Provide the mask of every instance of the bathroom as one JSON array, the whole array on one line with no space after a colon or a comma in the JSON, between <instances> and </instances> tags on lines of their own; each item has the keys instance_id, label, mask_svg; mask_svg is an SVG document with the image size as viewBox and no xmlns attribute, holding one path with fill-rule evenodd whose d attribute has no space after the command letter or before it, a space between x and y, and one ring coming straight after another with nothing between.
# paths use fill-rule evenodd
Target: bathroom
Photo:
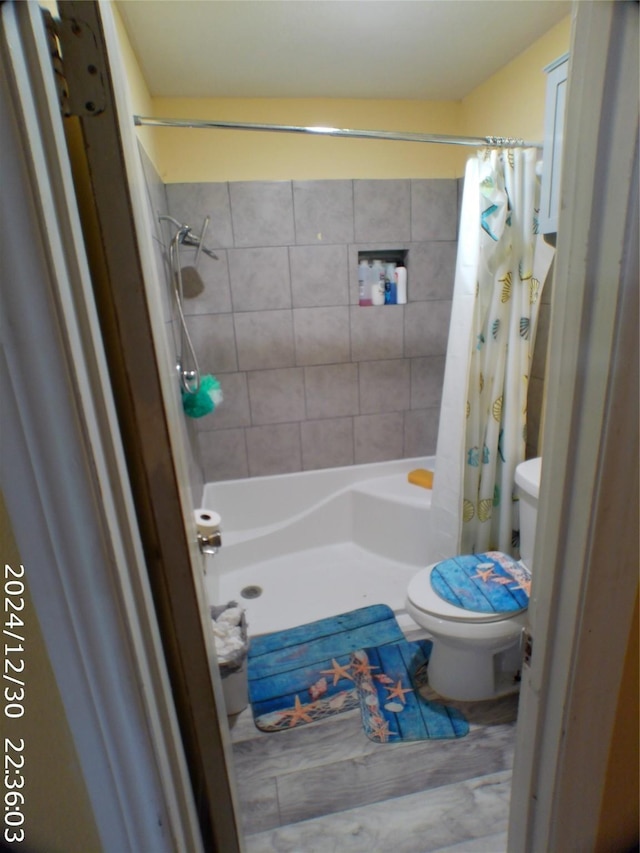
<instances>
[{"instance_id":1,"label":"bathroom","mask_svg":"<svg viewBox=\"0 0 640 853\"><path fill-rule=\"evenodd\" d=\"M191 455L193 501L222 512L222 550L209 561L205 586L214 602L237 598L239 590L221 590L234 532L231 512L202 490L204 484L356 466L382 465L378 477L399 460L412 460L408 467L434 466L457 248L464 165L471 151L448 146L344 140L337 154L312 151L313 139L295 140L298 162L277 150L288 142L285 136L254 143L249 134L241 157L232 158L223 132L156 129L158 148L165 146L161 180L147 155L143 153L157 246L166 246L173 226L158 222L157 214L166 214L199 232L210 217L203 243L219 257L199 256L199 278L185 279L185 321L203 372L216 374L225 398L213 414L184 421ZM395 588L381 599L365 573L357 577L361 601L343 597L347 578L324 578L332 596L325 611L307 609L321 597L302 593L292 594L292 581L274 591L250 568L245 586L263 589L258 600L246 600L250 632L260 633L300 624L381 600L400 610L409 575L393 578ZM501 101L485 91L465 104L402 104L404 118L394 103L329 104L331 112L312 117L308 104L279 103L267 116L271 123L396 126L397 121L419 120L417 127L441 132L460 127L462 105L472 114L487 100ZM541 139L546 82L543 68L568 50L569 22L565 17L504 72L534 91L539 113L506 117L505 101L490 122L526 138ZM358 265L362 253L371 258L396 251L408 269L408 304L376 308L359 306ZM543 291L537 351L531 384L528 456L536 456L542 401L551 286ZM158 100L137 108L140 115L204 116L228 105ZM245 809L254 817L244 828L252 835L273 825L253 804ZM256 121L256 102L239 105L247 112L238 118ZM196 250L183 249L184 265L192 264ZM482 775L488 773L494 759L486 755ZM359 145L357 164L347 146ZM261 603L271 621L254 611ZM305 542L304 566L311 560ZM258 515L257 528L269 523ZM416 107L431 114L416 117ZM421 564L417 555L411 573Z\"/></svg>"},{"instance_id":2,"label":"bathroom","mask_svg":"<svg viewBox=\"0 0 640 853\"><path fill-rule=\"evenodd\" d=\"M201 253L194 296L187 287L184 305L187 326L203 372L217 375L225 400L211 415L186 421L194 506L201 505L203 484L375 463L412 458L420 468L435 454L455 267L464 164L474 149L452 146L345 139L328 148L320 140L282 135L142 127L138 134L156 134L148 150L159 152L164 186L147 155L143 154L153 210L190 224L197 232L210 216L205 242L219 255L217 261ZM134 107L141 114L215 117L289 124L323 124L453 131L490 132L489 125L532 139L542 138L546 75L541 70L568 48L569 19L565 16L516 60L461 102L302 100L195 100L158 98ZM408 305L386 306L376 311L358 306L358 259L396 251L408 268ZM540 422L551 287L543 290L537 347L530 385L527 456L535 456ZM206 580L212 597L236 598L241 590L216 588L231 554L223 548ZM155 243L166 245L173 225L155 222ZM223 531L232 532L231 519L212 495L204 503L223 514ZM289 620L296 618L280 589L276 597ZM528 91L527 108L504 87ZM259 632L287 625L252 621ZM297 611L301 623L327 613ZM195 250L183 249L184 264L192 264ZM248 578L247 585L263 587L268 597L269 586ZM250 611L266 600L247 602ZM274 598L264 606L273 613Z\"/></svg>"},{"instance_id":3,"label":"bathroom","mask_svg":"<svg viewBox=\"0 0 640 853\"><path fill-rule=\"evenodd\" d=\"M329 445L331 454L324 462L316 457L316 466L370 462L373 457L366 454L378 452L382 460L396 456L429 457L435 452L437 414L444 347L440 330L436 325L435 336L416 336L407 311L402 323L402 349L399 350L398 307L385 307L378 310L358 307L357 264L359 249L400 249L408 252L410 302L417 301L428 323L433 302L445 313L451 296L442 278L420 281L414 277L416 248L424 250L425 257L417 257L418 264L433 262L428 249L437 248L442 253L438 259L444 270L452 271L461 193L460 178L467 152L446 146L429 146L427 158L422 152L399 156L393 161L392 170L402 163L400 172L389 171L388 157L372 166L370 149L359 148L360 164L333 158L329 166L323 165L319 152L314 152L314 173L310 175L306 159L301 167L293 154L277 156L279 148L284 148L287 138L267 137L253 148L250 134L232 144L241 147L245 159L238 171L237 160L216 172L216 163L229 160L224 134L219 142L215 131L194 132L178 141L175 135L187 132L168 128L160 130L166 150L181 153L167 161L166 192L168 212L179 219L196 214L196 221L210 214L216 222L214 211L201 201L207 190L223 197L222 215L218 214L216 226L209 225L209 245L222 256L226 247L229 272L240 273L240 292L232 294L234 311L238 302L244 315L235 327L236 334L250 312L262 310L263 318L271 312L275 321L291 310L295 318L292 323L295 347L285 350L280 326L271 330L278 343L274 362L266 363L249 347L243 352L238 349L235 363L231 347L204 365L204 370L214 372L225 390L240 386L240 397L226 396L219 410L206 418L188 424L195 458L200 451L201 473L193 466L197 496L199 487L198 475L206 483L226 466L226 477L270 475L314 467L313 455L322 452L321 438L312 432L313 424L302 418L311 411L310 421L324 419L332 421ZM287 302L281 279L289 272L283 263L281 246L272 246L279 241L271 235L258 239L254 233L243 243L230 244L228 233L218 241L214 231L233 221L234 231L243 202L264 203L270 220L291 234L291 220L295 223L295 234L305 226L294 217L304 215L304 190L325 191L328 180L336 194L331 200L335 212L342 213L345 198L352 205L346 217L332 219L332 224L348 228L346 236L331 234L326 223L307 234L302 248L286 237L279 238L289 249L291 300ZM569 29L566 20L541 41L544 55L528 55L539 79L537 119L532 108L534 99L511 101L480 91L477 103L468 103L469 113L486 111L487 102L498 107L499 114L485 118L484 132L492 132L488 124L530 138L539 138L544 105L543 81L539 70L567 51ZM359 193L370 193L373 181L388 181L390 198L396 192L395 207L391 216L382 208L383 231L379 228L372 234L357 231L358 225L369 224L356 207ZM186 320L196 340L212 349L216 345L203 337L202 327L216 328L218 342L229 335L230 318L208 313L207 306L197 307L197 296L191 304L185 299L185 310L195 312ZM375 364L376 369L389 368L405 372L403 402L375 397L375 379L367 386L365 372ZM331 330L335 348L328 367L324 350L319 353L316 340L302 337L304 315L314 313L332 318ZM354 123L351 115L335 113L318 117L284 111L281 103L279 109L267 115L259 114L261 120L287 124L318 123L347 127ZM530 387L537 398L530 402L531 426L528 435L533 442L539 423L545 362L540 359ZM151 115L192 116L197 104L158 100ZM325 409L313 393L312 380L324 373L334 393ZM340 242L335 254L346 255L348 271L345 283L344 265L336 272L331 265L332 255L320 245L321 237ZM308 267L304 254L326 259L329 266L319 282L312 277L305 278ZM196 166L213 146L209 139L212 134L215 138L215 161L206 181L200 181ZM242 248L247 256L257 244L264 252L257 258L261 270L238 270ZM369 432L358 445L356 432L358 422L388 429L379 440ZM360 124L371 127L379 126L379 105L371 104L365 116L359 115ZM201 256L199 269L202 276L216 276L219 263ZM210 182L214 187L200 187L197 206L184 200L192 188L183 186ZM254 104L244 105L244 111L236 111L232 118L249 121L257 120ZM355 385L358 393L358 406L363 404L363 392L373 394L373 411L354 407ZM219 102L211 105L209 113L198 110L197 115L228 118L230 114L218 111L226 105ZM546 340L545 318L541 315L538 353L543 353ZM268 287L250 290L253 275L267 276ZM355 323L375 323L359 341ZM353 358L353 346L359 344L373 347L358 358ZM346 359L344 340L347 313L351 347ZM220 292L228 299L223 270L223 282L214 279ZM437 208L429 208L431 190L435 190ZM336 298L338 274L342 277L340 297ZM240 221L240 227L260 227L256 223ZM550 287L542 297L547 312ZM300 278L293 279L293 270L297 261ZM396 372L393 377L394 391L398 391L398 376ZM251 345L255 343L256 333L249 327ZM524 73L528 82L534 76L528 67ZM429 121L430 129L443 127L434 123L433 115ZM427 379L428 391L415 381ZM445 157L453 159L458 165L440 162ZM432 241L439 246L414 246ZM379 340L371 340L372 332L382 335ZM356 140L344 140L343 150ZM384 202L388 193L375 193L376 201L381 194ZM315 140L305 139L298 142L313 145ZM382 144L363 141L362 145L378 146ZM529 449L529 455L536 455L534 443ZM506 82L498 74L497 86ZM354 380L354 361L359 372ZM276 280L269 277L275 268ZM224 559L224 544L219 559ZM227 401L231 411L224 412ZM286 452L277 453L280 445ZM395 321L396 329L388 329ZM259 443L263 435L267 443ZM181 168L184 175L175 174ZM402 435L402 450L398 447ZM263 452L267 445L270 453Z\"/></svg>"},{"instance_id":4,"label":"bathroom","mask_svg":"<svg viewBox=\"0 0 640 853\"><path fill-rule=\"evenodd\" d=\"M331 168L323 173L321 172L310 177L304 173L300 174L293 169L294 158L288 153L284 156L287 161L287 168L291 167L290 171L294 173L288 177L276 174L270 173L260 164L259 174L251 174L247 172L243 174L233 174L230 169L225 176L219 175L215 176L210 174L206 176L207 182L211 181L214 183L222 183L238 181L255 181L259 182L272 181L304 181L308 180L317 181L341 181L352 182L361 180L366 182L374 180L379 180L384 181L389 180L394 182L398 181L402 182L407 181L418 184L423 181L438 181L442 180L459 182L459 177L462 172L462 164L454 167L444 173L432 174L421 171L424 167L424 162L419 168L411 164L407 167L408 175L403 171L400 175L384 171L376 172L376 178L370 178L369 164L365 163L364 158L368 155L364 155L364 149L359 148L357 157L353 158L358 162L348 162L348 156L344 155L348 168L347 174L340 174L335 159L331 164ZM202 442L196 430L198 429L197 424L188 422L187 427L191 432L192 444L185 441L184 445L184 449L188 449L192 454L193 460L191 468L194 479L196 494L198 494L198 477L201 478L200 482L204 481L204 477L200 463L200 459L196 464L197 453ZM360 310L370 312L374 311L378 312L391 311L392 315L396 309L392 307L388 308L387 306L377 309L366 308L361 309L356 305L357 297L357 290L353 291L349 290L349 308L353 307L353 311ZM159 110L160 104L150 102L145 105L148 109L145 109L138 103L135 108L136 112L152 115L167 114L164 110ZM158 149L162 148L163 144L167 146L167 150L174 144L169 141L169 137L177 131L167 129L166 131L162 130L157 131ZM199 158L190 155L194 152L191 152L187 144L183 148L181 144L183 154L182 159L185 165L197 163ZM429 124L428 130L433 131L434 127L445 132L451 132L455 129L449 124L444 123L444 126L438 126L435 116L431 116ZM349 415L342 415L339 417L353 418L368 417L379 414L389 414L383 408L383 412L363 412L359 410ZM304 369L309 368L309 372L312 373L310 368L321 367L324 365L312 364L309 365L295 364L289 368L277 367L266 368L266 370L285 370L300 367ZM547 414L548 419L555 424L557 423L557 402L552 398L551 401L551 409ZM344 117L336 116L336 120L330 117L324 121L329 120L333 123L345 126L356 123L354 121L348 120ZM434 160L445 156L445 151L448 150L447 146L438 146L433 148L434 152ZM362 121L362 125L374 126L379 125L379 121L372 121L376 117L371 114L367 114ZM524 121L520 122L520 127L516 128L514 127L512 132L522 133L522 128L526 126L526 119L531 115L531 104L527 103L528 114L524 117ZM411 419L411 396L412 390L410 382L409 384L409 399L410 403L408 408L401 409L396 409L394 413L401 410L403 413L403 418L409 411L409 422ZM174 181L177 183L181 182L184 183L190 182L199 183L198 176L190 175L184 175L181 181ZM380 362L396 360L397 356L392 358L378 359L362 359L362 362L375 361ZM289 117L283 115L281 116L275 115L268 117L272 120L281 121L287 121ZM431 358L431 354L427 356L403 354L402 358ZM219 371L217 366L208 366L204 369L216 371L221 373L224 383L225 371ZM539 130L532 128L530 133L525 134L531 138L536 138L539 134ZM254 120L257 114L253 111L251 115L247 114L239 117L249 120ZM163 170L163 178L167 183L168 186L171 182L171 177ZM567 45L566 40L561 49L553 52L557 55L566 50ZM165 323L169 338L175 330L169 325ZM169 363L172 359L167 359L167 371L174 371L174 366ZM150 152L153 148L153 144L150 139L147 133L146 141L149 146ZM249 143L241 143L234 141L233 145L240 150L242 146ZM200 266L201 271L206 268L203 264L208 258L202 256ZM140 139L145 139L146 129L139 130ZM429 457L428 451L420 451L421 454L427 453L427 456L422 455L418 458L427 460ZM400 121L389 122L389 126L394 127L399 127ZM224 402L216 414L222 416L224 413ZM495 125L491 122L492 127L486 127L487 132L495 132ZM303 465L302 442L300 444L300 464ZM204 148L212 147L209 142L205 141L202 144ZM311 448L315 451L317 447L317 442L311 442ZM179 453L176 462L182 465L183 461ZM246 429L253 428L254 424L245 425L241 428ZM247 161L251 160L250 151L244 150L247 155ZM361 390L360 376L358 376L358 394ZM212 137L207 134L195 134L209 139ZM306 120L313 121L318 121L320 118L310 117ZM217 432L215 427L210 430L202 430L202 432ZM543 642L543 637L538 635L537 640L539 644ZM407 161L405 157L398 156L398 160L402 159L404 165ZM404 451L404 444L406 432L403 429L403 453ZM248 468L249 462L248 454L246 458L247 468L247 472L251 473ZM463 153L457 150L454 156L457 158ZM257 424L254 426L272 426L272 424ZM481 109L478 103L479 112L485 113L486 109ZM325 308L333 308L338 306L317 306ZM215 154L222 153L222 145ZM322 160L319 149L317 160ZM273 311L277 311L288 310L282 308L277 308ZM411 263L409 258L408 264L411 275ZM411 378L411 367L414 365L409 365L409 375ZM352 826L349 831L354 832L356 826ZM544 62L555 57L545 57ZM467 133L469 129L465 128L456 128L456 130L464 129ZM380 405L380 397L378 397L378 401L374 405ZM171 516L167 515L167 519L171 524ZM420 160L425 160L424 155L420 155ZM535 69L539 72L540 65L538 64ZM411 245L407 245L407 252L411 249ZM460 119L459 110L455 110L458 114L457 118ZM363 168L365 172L359 172L359 168ZM410 283L409 292L411 299L411 285ZM302 424L301 419L294 423ZM277 157L274 157L272 161L277 162ZM406 242L410 244L412 242L410 238ZM425 303L426 302L435 300L424 299ZM307 445L307 456L309 452L309 445ZM375 245L374 250L378 250L378 245ZM229 429L236 429L236 427L226 427ZM219 249L221 256L224 250ZM359 369L361 363L359 361L357 365ZM431 407L427 405L423 407L427 409ZM411 197L411 188L409 191L409 197ZM386 447L383 442L384 451L386 451ZM353 462L356 461L354 452ZM169 107L169 103L162 105ZM501 126L500 130L507 130ZM403 336L405 331L403 322ZM394 424L398 424L397 417ZM326 470L319 467L319 471ZM162 354L159 359L162 363ZM312 142L312 140L306 140L306 142ZM372 141L370 145L376 145ZM232 247L226 247L225 251ZM220 432L225 431L221 427ZM409 459L417 458L409 456ZM229 370L229 375L233 372ZM423 146L414 146L417 148ZM213 415L210 420L213 421ZM394 434L397 435L397 429ZM372 107L376 105L368 105ZM393 147L397 143L393 143ZM174 384L171 388L175 388ZM405 393L405 401L406 399L406 391ZM147 396L145 392L145 400ZM154 442L148 444L156 444ZM193 104L188 105L193 107ZM168 295L165 292L164 296ZM385 313L384 317L388 316ZM270 416L273 417L273 412ZM411 283L411 276L409 280ZM213 561L215 564L215 557ZM388 441L388 438L384 440Z\"/></svg>"}]
</instances>

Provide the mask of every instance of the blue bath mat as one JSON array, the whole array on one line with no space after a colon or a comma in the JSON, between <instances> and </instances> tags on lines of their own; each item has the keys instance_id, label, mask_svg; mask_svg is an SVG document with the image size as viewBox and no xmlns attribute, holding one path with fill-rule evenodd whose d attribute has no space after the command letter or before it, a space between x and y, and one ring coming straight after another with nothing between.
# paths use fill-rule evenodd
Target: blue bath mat
<instances>
[{"instance_id":1,"label":"blue bath mat","mask_svg":"<svg viewBox=\"0 0 640 853\"><path fill-rule=\"evenodd\" d=\"M391 610L387 605L374 605L291 629L261 636L251 640L247 666L250 700L256 726L263 731L279 731L315 721L358 707L359 699L351 667L351 653L361 648L397 643L405 638Z\"/></svg>"},{"instance_id":2,"label":"blue bath mat","mask_svg":"<svg viewBox=\"0 0 640 853\"><path fill-rule=\"evenodd\" d=\"M404 641L396 644L355 651L351 657L351 670L355 676L364 729L370 739L380 743L430 739L458 738L468 734L469 725L458 710L436 702L428 701L419 694L419 688L426 685L427 664L432 645L429 640L417 642Z\"/></svg>"}]
</instances>

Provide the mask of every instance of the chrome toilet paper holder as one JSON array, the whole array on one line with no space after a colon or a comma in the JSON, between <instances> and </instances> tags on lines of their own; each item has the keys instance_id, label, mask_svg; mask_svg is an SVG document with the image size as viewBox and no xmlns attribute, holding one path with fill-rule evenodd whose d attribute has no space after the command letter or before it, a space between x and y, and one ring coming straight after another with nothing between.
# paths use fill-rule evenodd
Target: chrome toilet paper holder
<instances>
[{"instance_id":1,"label":"chrome toilet paper holder","mask_svg":"<svg viewBox=\"0 0 640 853\"><path fill-rule=\"evenodd\" d=\"M218 551L222 544L222 538L220 530L216 530L206 535L198 531L197 536L198 546L201 553L207 555L215 555Z\"/></svg>"},{"instance_id":2,"label":"chrome toilet paper holder","mask_svg":"<svg viewBox=\"0 0 640 853\"><path fill-rule=\"evenodd\" d=\"M205 555L215 555L223 543L220 528L221 522L221 518L219 514L207 508L195 509L195 518L197 533L197 541L200 552Z\"/></svg>"}]
</instances>

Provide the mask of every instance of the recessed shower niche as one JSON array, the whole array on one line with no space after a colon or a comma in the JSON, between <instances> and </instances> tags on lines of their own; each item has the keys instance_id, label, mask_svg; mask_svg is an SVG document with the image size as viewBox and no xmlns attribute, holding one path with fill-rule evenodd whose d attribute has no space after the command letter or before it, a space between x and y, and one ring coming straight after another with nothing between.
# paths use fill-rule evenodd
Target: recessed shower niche
<instances>
[{"instance_id":1,"label":"recessed shower niche","mask_svg":"<svg viewBox=\"0 0 640 853\"><path fill-rule=\"evenodd\" d=\"M386 250L370 250L358 252L358 271L359 305L363 307L403 304L407 303L407 249L388 249Z\"/></svg>"}]
</instances>

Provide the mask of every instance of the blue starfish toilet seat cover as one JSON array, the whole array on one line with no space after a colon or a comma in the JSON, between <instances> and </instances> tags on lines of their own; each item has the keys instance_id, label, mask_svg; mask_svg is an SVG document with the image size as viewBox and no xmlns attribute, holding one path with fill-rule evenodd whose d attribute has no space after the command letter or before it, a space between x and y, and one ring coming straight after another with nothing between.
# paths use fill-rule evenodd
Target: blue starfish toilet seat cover
<instances>
[{"instance_id":1,"label":"blue starfish toilet seat cover","mask_svg":"<svg viewBox=\"0 0 640 853\"><path fill-rule=\"evenodd\" d=\"M486 613L515 613L527 608L529 603L530 583L530 572L522 563L499 551L491 551L479 554L457 556L439 563L431 570L431 586L440 598L453 605L470 611Z\"/></svg>"}]
</instances>

